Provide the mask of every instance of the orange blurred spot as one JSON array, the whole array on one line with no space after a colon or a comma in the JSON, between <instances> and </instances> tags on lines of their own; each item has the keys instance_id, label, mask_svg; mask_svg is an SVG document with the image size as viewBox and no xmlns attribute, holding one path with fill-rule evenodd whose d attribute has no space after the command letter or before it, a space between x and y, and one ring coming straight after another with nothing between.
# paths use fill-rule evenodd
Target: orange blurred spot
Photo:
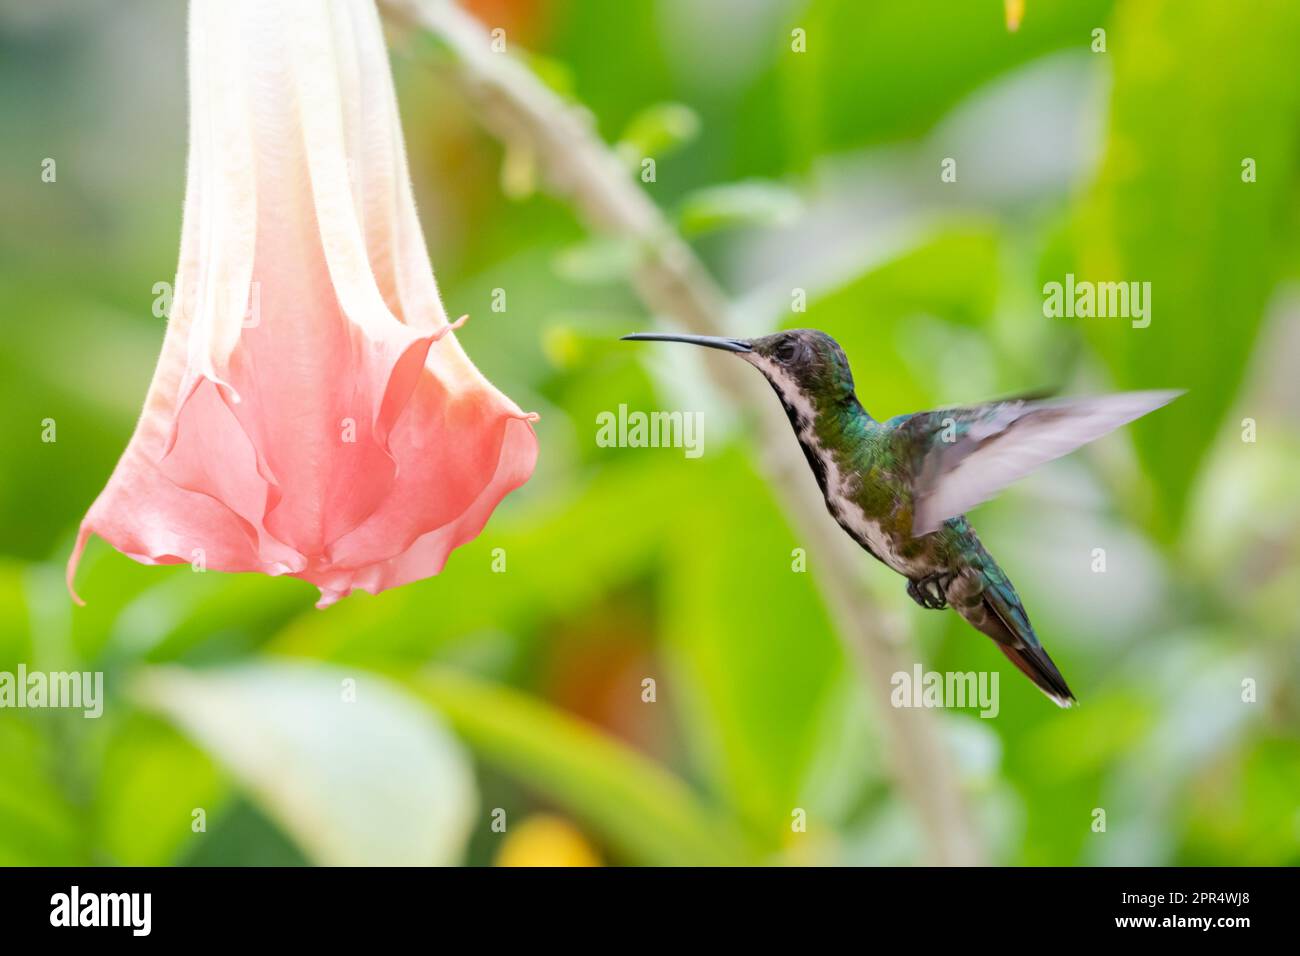
<instances>
[{"instance_id":1,"label":"orange blurred spot","mask_svg":"<svg viewBox=\"0 0 1300 956\"><path fill-rule=\"evenodd\" d=\"M512 40L530 48L538 43L546 15L551 12L543 8L550 6L537 0L462 0L461 5L484 26L490 29L499 27L505 29L508 43Z\"/></svg>"}]
</instances>

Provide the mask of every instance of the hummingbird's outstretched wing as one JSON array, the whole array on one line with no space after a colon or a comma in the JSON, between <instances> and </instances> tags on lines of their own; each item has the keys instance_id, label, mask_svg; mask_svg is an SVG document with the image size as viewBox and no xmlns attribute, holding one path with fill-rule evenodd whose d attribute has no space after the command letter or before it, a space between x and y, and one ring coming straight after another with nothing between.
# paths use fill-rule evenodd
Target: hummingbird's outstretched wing
<instances>
[{"instance_id":1,"label":"hummingbird's outstretched wing","mask_svg":"<svg viewBox=\"0 0 1300 956\"><path fill-rule=\"evenodd\" d=\"M898 423L898 433L913 459L914 537L936 531L945 520L962 514L1036 468L1166 404L1184 392L1176 390L1120 393L1089 398L1046 401L1011 401L917 413Z\"/></svg>"}]
</instances>

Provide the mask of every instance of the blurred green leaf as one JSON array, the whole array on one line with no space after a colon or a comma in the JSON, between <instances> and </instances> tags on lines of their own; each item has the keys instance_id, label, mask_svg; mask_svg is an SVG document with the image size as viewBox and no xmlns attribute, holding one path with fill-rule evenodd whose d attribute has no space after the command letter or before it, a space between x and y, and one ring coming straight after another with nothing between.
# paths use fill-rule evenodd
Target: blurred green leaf
<instances>
[{"instance_id":1,"label":"blurred green leaf","mask_svg":"<svg viewBox=\"0 0 1300 956\"><path fill-rule=\"evenodd\" d=\"M130 560L96 537L91 539L77 576L77 587L87 604L74 607L62 582L62 567L50 564L40 565L40 588L34 592L33 609L49 620L69 623L74 645L84 660L107 666L119 662L164 662L184 659L188 663L226 661L239 658L266 643L286 620L311 608L316 592L307 582L251 574L195 573L189 565L149 566Z\"/></svg>"},{"instance_id":2,"label":"blurred green leaf","mask_svg":"<svg viewBox=\"0 0 1300 956\"><path fill-rule=\"evenodd\" d=\"M430 713L378 675L296 662L265 662L237 667L195 671L171 666L145 669L137 676L133 694L140 703L165 715L227 767L268 815L292 836L308 857L323 865L443 865L459 862L476 811L473 774L460 748Z\"/></svg>"},{"instance_id":3,"label":"blurred green leaf","mask_svg":"<svg viewBox=\"0 0 1300 956\"><path fill-rule=\"evenodd\" d=\"M669 154L695 138L701 129L698 115L689 107L679 103L658 103L639 112L628 124L615 147L631 167L637 167L643 158L652 157L657 159Z\"/></svg>"},{"instance_id":4,"label":"blurred green leaf","mask_svg":"<svg viewBox=\"0 0 1300 956\"><path fill-rule=\"evenodd\" d=\"M1113 29L1114 79L1108 149L1099 183L1080 212L1079 280L1150 282L1153 303L1149 328L1132 328L1127 319L1078 319L1104 358L1117 385L1128 388L1182 387L1191 391L1172 406L1129 426L1141 460L1159 492L1153 503L1153 527L1167 538L1178 530L1196 471L1242 380L1265 306L1294 235L1300 78L1293 65L1300 42L1300 6L1289 0L1265 0L1249 5L1155 1L1119 5ZM1243 160L1256 162L1257 182L1243 182Z\"/></svg>"},{"instance_id":5,"label":"blurred green leaf","mask_svg":"<svg viewBox=\"0 0 1300 956\"><path fill-rule=\"evenodd\" d=\"M643 252L639 245L633 241L606 237L594 237L560 250L553 258L553 268L556 275L570 282L581 284L600 284L625 280L641 260Z\"/></svg>"},{"instance_id":6,"label":"blurred green leaf","mask_svg":"<svg viewBox=\"0 0 1300 956\"><path fill-rule=\"evenodd\" d=\"M697 236L716 230L745 225L771 227L785 226L797 221L803 210L803 202L797 194L779 183L759 180L750 180L704 188L688 195L682 205L679 215L679 225L683 234L689 237Z\"/></svg>"},{"instance_id":7,"label":"blurred green leaf","mask_svg":"<svg viewBox=\"0 0 1300 956\"><path fill-rule=\"evenodd\" d=\"M86 865L92 861L87 857L84 819L79 808L69 801L57 778L59 753L34 720L24 720L8 712L0 712L0 791L0 866Z\"/></svg>"},{"instance_id":8,"label":"blurred green leaf","mask_svg":"<svg viewBox=\"0 0 1300 956\"><path fill-rule=\"evenodd\" d=\"M315 595L309 583L251 574L196 573L183 564L179 572L164 572L151 576L152 585L124 606L110 628L108 649L131 659L159 663L180 660L190 664L229 661L257 650L286 622L298 614L310 613Z\"/></svg>"},{"instance_id":9,"label":"blurred green leaf","mask_svg":"<svg viewBox=\"0 0 1300 956\"><path fill-rule=\"evenodd\" d=\"M0 670L13 672L19 663L30 661L32 649L29 615L25 590L25 569L21 563L14 561L0 561Z\"/></svg>"},{"instance_id":10,"label":"blurred green leaf","mask_svg":"<svg viewBox=\"0 0 1300 956\"><path fill-rule=\"evenodd\" d=\"M541 79L543 83L553 91L568 99L573 97L575 82L572 69L561 60L532 51L525 51L521 53L516 49L515 54L525 61L529 69Z\"/></svg>"},{"instance_id":11,"label":"blurred green leaf","mask_svg":"<svg viewBox=\"0 0 1300 956\"><path fill-rule=\"evenodd\" d=\"M515 691L476 681L446 670L434 670L410 679L409 686L431 703L482 758L515 777L536 792L552 800L596 832L630 863L654 865L721 865L754 863L754 858L736 836L725 818L702 807L684 784L667 771L594 728Z\"/></svg>"},{"instance_id":12,"label":"blurred green leaf","mask_svg":"<svg viewBox=\"0 0 1300 956\"><path fill-rule=\"evenodd\" d=\"M1190 796L1188 846L1180 863L1187 865L1212 865L1226 858L1241 866L1300 866L1300 813L1295 797L1300 791L1300 748L1295 741L1273 737L1264 739L1208 770L1196 783Z\"/></svg>"},{"instance_id":13,"label":"blurred green leaf","mask_svg":"<svg viewBox=\"0 0 1300 956\"><path fill-rule=\"evenodd\" d=\"M214 829L219 814L227 800L229 788L209 756L185 739L172 726L152 717L133 712L110 740L98 778L95 806L97 843L114 863L136 866L161 866L173 864L199 847ZM194 831L194 811L204 811L206 831Z\"/></svg>"}]
</instances>

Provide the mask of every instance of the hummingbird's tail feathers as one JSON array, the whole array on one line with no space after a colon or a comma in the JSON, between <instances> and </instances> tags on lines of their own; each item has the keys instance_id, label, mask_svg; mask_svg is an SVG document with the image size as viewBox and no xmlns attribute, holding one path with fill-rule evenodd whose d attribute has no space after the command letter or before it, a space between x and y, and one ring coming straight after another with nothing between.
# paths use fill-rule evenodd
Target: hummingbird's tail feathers
<instances>
[{"instance_id":1,"label":"hummingbird's tail feathers","mask_svg":"<svg viewBox=\"0 0 1300 956\"><path fill-rule=\"evenodd\" d=\"M1167 390L1120 393L1096 397L1038 402L1012 401L914 414L898 427L909 435L918 460L915 467L913 536L931 533L949 519L962 514L1046 462L1062 456L1176 399L1183 391Z\"/></svg>"},{"instance_id":2,"label":"hummingbird's tail feathers","mask_svg":"<svg viewBox=\"0 0 1300 956\"><path fill-rule=\"evenodd\" d=\"M1020 601L1005 576L995 566L979 576L983 585L982 600L974 605L954 604L958 611L976 628L993 639L1002 653L1058 706L1068 708L1077 702L1065 679L1037 638Z\"/></svg>"},{"instance_id":3,"label":"hummingbird's tail feathers","mask_svg":"<svg viewBox=\"0 0 1300 956\"><path fill-rule=\"evenodd\" d=\"M1006 657L1058 706L1068 709L1078 702L1042 645L1011 645L999 643L998 647Z\"/></svg>"}]
</instances>

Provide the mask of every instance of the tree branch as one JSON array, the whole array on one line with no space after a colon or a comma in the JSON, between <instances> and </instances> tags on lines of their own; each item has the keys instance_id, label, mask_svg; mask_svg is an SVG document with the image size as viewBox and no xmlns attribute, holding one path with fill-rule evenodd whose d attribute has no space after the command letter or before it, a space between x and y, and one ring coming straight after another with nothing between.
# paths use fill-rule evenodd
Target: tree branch
<instances>
[{"instance_id":1,"label":"tree branch","mask_svg":"<svg viewBox=\"0 0 1300 956\"><path fill-rule=\"evenodd\" d=\"M454 76L489 131L510 145L526 144L540 165L551 192L571 202L592 229L636 243L645 252L632 277L634 288L648 309L697 334L725 335L731 308L725 295L615 154L595 135L587 116L552 92L515 58L491 50L489 33L473 18L447 0L383 0L397 16L430 32L448 48L456 64ZM707 368L719 387L740 406L756 412L765 467L790 522L817 560L815 577L843 642L862 670L881 726L891 773L917 815L928 842L928 862L965 866L979 862L981 852L950 756L940 738L937 719L924 709L900 709L889 705L890 676L911 669L916 655L898 626L873 606L858 572L863 555L829 518L795 448L787 421L758 377L727 356L708 356Z\"/></svg>"}]
</instances>

